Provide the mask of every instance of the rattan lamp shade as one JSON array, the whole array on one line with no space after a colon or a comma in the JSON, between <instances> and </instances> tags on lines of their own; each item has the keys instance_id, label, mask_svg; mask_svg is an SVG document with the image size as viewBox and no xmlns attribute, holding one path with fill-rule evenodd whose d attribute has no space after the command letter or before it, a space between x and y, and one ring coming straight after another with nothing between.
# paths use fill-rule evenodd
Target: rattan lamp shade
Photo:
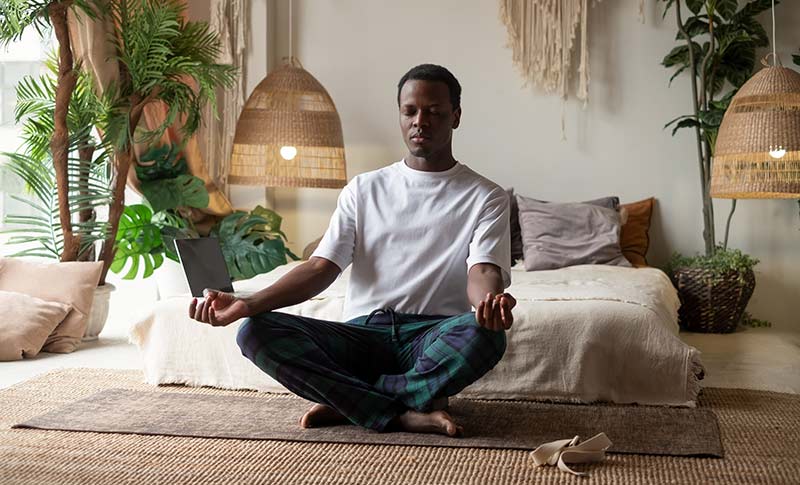
<instances>
[{"instance_id":1,"label":"rattan lamp shade","mask_svg":"<svg viewBox=\"0 0 800 485\"><path fill-rule=\"evenodd\" d=\"M260 185L270 187L299 187L340 188L345 186L347 181L342 131L338 113L331 98L323 86L294 60L278 68L261 81L247 100L237 124L230 164L228 179L229 184L250 185ZM295 147L296 155L288 160L281 155L281 147Z\"/></svg>"},{"instance_id":2,"label":"rattan lamp shade","mask_svg":"<svg viewBox=\"0 0 800 485\"><path fill-rule=\"evenodd\" d=\"M782 66L765 67L744 84L733 99L722 121L716 142L711 175L711 196L717 198L800 198L800 74Z\"/></svg>"}]
</instances>

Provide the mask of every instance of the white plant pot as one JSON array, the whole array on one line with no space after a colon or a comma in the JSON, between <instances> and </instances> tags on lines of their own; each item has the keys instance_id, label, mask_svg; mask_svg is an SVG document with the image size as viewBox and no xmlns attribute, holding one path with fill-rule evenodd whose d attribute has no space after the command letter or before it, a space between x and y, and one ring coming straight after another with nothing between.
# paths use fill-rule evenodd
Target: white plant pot
<instances>
[{"instance_id":1,"label":"white plant pot","mask_svg":"<svg viewBox=\"0 0 800 485\"><path fill-rule=\"evenodd\" d=\"M105 326L109 311L111 292L115 290L115 286L108 282L103 285L95 288L93 302L88 319L89 323L83 336L82 341L90 341L97 340L98 336Z\"/></svg>"},{"instance_id":2,"label":"white plant pot","mask_svg":"<svg viewBox=\"0 0 800 485\"><path fill-rule=\"evenodd\" d=\"M161 300L176 296L183 296L190 295L190 291L182 266L178 263L166 257L161 266L154 272L153 276L156 281L158 293L158 299Z\"/></svg>"}]
</instances>

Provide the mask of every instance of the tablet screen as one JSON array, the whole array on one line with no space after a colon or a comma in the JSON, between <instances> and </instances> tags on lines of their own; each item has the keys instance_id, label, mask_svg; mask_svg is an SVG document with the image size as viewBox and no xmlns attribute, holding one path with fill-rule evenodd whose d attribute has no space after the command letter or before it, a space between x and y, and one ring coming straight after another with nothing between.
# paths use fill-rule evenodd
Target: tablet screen
<instances>
[{"instance_id":1,"label":"tablet screen","mask_svg":"<svg viewBox=\"0 0 800 485\"><path fill-rule=\"evenodd\" d=\"M195 239L179 239L175 240L177 251L193 297L202 297L204 289L208 288L228 292L233 292L231 280L218 239L211 237L206 237Z\"/></svg>"}]
</instances>

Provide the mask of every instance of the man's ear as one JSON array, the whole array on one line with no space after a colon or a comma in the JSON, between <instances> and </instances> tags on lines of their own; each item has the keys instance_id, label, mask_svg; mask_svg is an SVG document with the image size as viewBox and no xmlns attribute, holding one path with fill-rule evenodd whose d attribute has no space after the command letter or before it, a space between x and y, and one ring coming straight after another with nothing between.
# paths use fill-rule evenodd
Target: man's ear
<instances>
[{"instance_id":1,"label":"man's ear","mask_svg":"<svg viewBox=\"0 0 800 485\"><path fill-rule=\"evenodd\" d=\"M459 127L460 123L460 119L462 111L460 107L458 109L454 110L454 119L452 127L452 129L455 129Z\"/></svg>"}]
</instances>

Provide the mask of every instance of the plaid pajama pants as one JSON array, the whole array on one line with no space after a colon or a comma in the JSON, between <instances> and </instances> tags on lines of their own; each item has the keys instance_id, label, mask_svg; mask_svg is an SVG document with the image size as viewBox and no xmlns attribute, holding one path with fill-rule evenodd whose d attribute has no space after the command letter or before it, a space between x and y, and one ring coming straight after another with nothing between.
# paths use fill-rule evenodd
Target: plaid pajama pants
<instances>
[{"instance_id":1,"label":"plaid pajama pants","mask_svg":"<svg viewBox=\"0 0 800 485\"><path fill-rule=\"evenodd\" d=\"M397 313L390 309L382 310L343 323L321 320L276 312L267 312L245 319L238 332L237 342L244 356L292 392L311 401L331 406L355 424L383 432L392 419L409 409L426 412L431 410L433 400L456 394L494 367L503 355L506 345L505 333L488 330L478 325L472 312L454 316L431 316Z\"/></svg>"}]
</instances>

